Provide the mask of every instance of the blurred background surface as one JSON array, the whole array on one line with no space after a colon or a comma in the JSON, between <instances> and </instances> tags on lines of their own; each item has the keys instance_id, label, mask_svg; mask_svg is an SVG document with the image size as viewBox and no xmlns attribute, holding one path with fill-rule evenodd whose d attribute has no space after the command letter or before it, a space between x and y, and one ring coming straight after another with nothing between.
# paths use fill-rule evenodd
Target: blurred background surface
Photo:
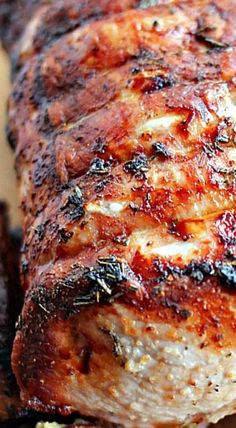
<instances>
[{"instance_id":1,"label":"blurred background surface","mask_svg":"<svg viewBox=\"0 0 236 428\"><path fill-rule=\"evenodd\" d=\"M9 146L5 141L6 111L7 113L7 99L9 92L9 62L7 56L4 51L0 48L0 118L0 200L4 200L8 202L9 205L12 224L15 225L19 222L19 217L17 195L15 179L14 172L14 156L12 150Z\"/></svg>"}]
</instances>

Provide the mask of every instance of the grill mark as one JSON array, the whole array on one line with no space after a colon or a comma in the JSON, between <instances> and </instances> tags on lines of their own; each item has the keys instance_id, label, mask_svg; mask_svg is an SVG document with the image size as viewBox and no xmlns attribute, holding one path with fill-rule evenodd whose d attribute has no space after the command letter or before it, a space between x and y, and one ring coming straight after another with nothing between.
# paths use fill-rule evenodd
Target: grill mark
<instances>
[{"instance_id":1,"label":"grill mark","mask_svg":"<svg viewBox=\"0 0 236 428\"><path fill-rule=\"evenodd\" d=\"M67 9L63 10L63 7L61 11L62 15L62 22L58 22L57 16L55 16L53 22L50 25L50 29L45 26L41 26L39 31L35 37L36 42L35 43L35 48L38 49L43 46L43 50L49 47L56 41L61 37L78 28L86 24L87 24L93 20L95 21L105 16L104 11L98 8L92 12L88 16L83 18L79 17L73 24L67 17L63 16L63 12L66 13ZM57 24L59 24L57 28L53 23L54 22Z\"/></svg>"}]
</instances>

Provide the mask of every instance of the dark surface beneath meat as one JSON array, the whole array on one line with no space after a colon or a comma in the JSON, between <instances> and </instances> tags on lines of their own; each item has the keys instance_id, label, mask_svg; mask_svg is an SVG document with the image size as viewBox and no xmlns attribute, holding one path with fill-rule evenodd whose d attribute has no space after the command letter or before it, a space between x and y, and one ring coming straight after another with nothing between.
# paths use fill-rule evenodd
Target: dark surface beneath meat
<instances>
[{"instance_id":1,"label":"dark surface beneath meat","mask_svg":"<svg viewBox=\"0 0 236 428\"><path fill-rule=\"evenodd\" d=\"M0 207L0 420L10 419L21 415L19 394L15 379L12 373L10 363L10 359L12 344L14 336L14 327L16 318L21 306L22 298L19 285L19 281L17 263L19 252L19 244L16 238L12 241L8 233L6 207L1 202Z\"/></svg>"}]
</instances>

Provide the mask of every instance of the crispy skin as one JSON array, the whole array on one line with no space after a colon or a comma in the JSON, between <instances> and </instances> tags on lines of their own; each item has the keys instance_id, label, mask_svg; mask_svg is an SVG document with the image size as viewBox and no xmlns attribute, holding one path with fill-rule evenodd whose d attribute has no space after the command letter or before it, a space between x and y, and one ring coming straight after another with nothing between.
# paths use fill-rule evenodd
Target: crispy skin
<instances>
[{"instance_id":1,"label":"crispy skin","mask_svg":"<svg viewBox=\"0 0 236 428\"><path fill-rule=\"evenodd\" d=\"M101 2L95 4L104 9L100 16L93 16L94 2L57 2L47 7L47 12L57 23L58 15L54 12L63 3L72 24L55 37L42 36L43 14L39 8L18 44L18 64L23 66L15 81L10 101L9 122L11 139L16 143L17 167L23 216L24 245L22 255L22 282L27 294L15 342L12 362L25 404L34 409L65 414L76 411L130 427L171 427L204 420L215 421L228 413L233 413L236 401L235 270L235 133L236 5L235 0L180 2L149 7L156 2ZM85 11L79 12L68 14L79 6Z\"/></svg>"}]
</instances>

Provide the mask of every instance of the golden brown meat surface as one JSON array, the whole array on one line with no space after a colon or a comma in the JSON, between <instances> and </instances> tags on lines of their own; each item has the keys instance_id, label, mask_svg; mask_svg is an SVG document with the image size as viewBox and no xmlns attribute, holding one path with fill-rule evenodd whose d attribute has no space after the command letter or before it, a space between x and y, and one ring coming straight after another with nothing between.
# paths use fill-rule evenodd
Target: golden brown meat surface
<instances>
[{"instance_id":1,"label":"golden brown meat surface","mask_svg":"<svg viewBox=\"0 0 236 428\"><path fill-rule=\"evenodd\" d=\"M25 404L34 409L65 414L75 411L133 428L171 427L206 420L215 422L227 413L234 413L236 404L236 272L235 189L236 151L236 90L236 0L156 2L152 1L61 1L39 6L14 49L15 61L21 69L15 81L9 105L9 125L11 141L16 143L17 169L23 218L24 242L22 257L22 282L27 294L15 341L12 362ZM64 10L64 26L60 24L58 10ZM50 22L59 23L56 35Z\"/></svg>"}]
</instances>

